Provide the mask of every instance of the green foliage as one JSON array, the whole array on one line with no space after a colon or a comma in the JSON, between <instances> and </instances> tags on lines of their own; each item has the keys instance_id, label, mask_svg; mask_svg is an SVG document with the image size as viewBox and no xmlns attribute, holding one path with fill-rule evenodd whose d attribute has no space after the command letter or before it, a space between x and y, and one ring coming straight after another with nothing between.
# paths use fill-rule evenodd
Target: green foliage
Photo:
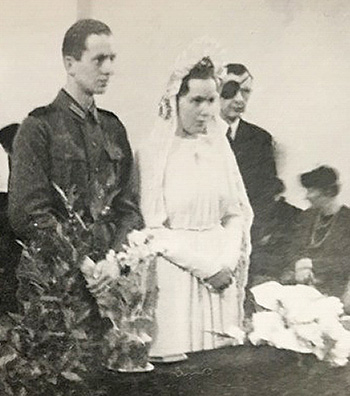
<instances>
[{"instance_id":1,"label":"green foliage","mask_svg":"<svg viewBox=\"0 0 350 396\"><path fill-rule=\"evenodd\" d=\"M79 394L89 395L89 391L84 380L90 371L103 363L111 353L105 335L111 326L109 321L100 317L96 302L86 287L86 282L80 270L80 263L86 255L95 255L93 239L93 224L89 225L84 224L79 215L72 210L75 198L73 191L66 196L56 185L57 190L61 195L68 215L52 233L39 232L38 237L28 246L24 246L24 251L18 271L19 285L18 299L21 306L21 314L11 316L11 323L0 326L0 333L3 337L0 358L0 394L15 396L53 395L64 396Z\"/></svg>"}]
</instances>

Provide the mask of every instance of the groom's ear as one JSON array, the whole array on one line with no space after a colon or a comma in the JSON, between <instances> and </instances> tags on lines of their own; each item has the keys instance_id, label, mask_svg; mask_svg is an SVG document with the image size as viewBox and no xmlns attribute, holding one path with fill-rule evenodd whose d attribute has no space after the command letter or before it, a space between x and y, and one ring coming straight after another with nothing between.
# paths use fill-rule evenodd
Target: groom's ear
<instances>
[{"instance_id":1,"label":"groom's ear","mask_svg":"<svg viewBox=\"0 0 350 396\"><path fill-rule=\"evenodd\" d=\"M77 61L78 62L74 57L70 55L67 55L63 57L64 68L65 67L67 74L73 77L75 76L75 70Z\"/></svg>"}]
</instances>

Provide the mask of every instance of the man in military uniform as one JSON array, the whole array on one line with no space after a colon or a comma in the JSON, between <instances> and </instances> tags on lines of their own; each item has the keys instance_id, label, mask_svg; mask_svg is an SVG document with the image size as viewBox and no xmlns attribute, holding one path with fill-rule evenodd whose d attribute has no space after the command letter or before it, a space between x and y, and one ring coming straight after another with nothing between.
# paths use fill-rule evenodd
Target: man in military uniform
<instances>
[{"instance_id":1,"label":"man in military uniform","mask_svg":"<svg viewBox=\"0 0 350 396\"><path fill-rule=\"evenodd\" d=\"M94 94L104 94L113 72L113 64L115 56L113 38L110 28L102 22L90 19L77 21L67 32L64 39L62 49L64 64L67 74L67 83L50 105L33 110L22 124L15 141L10 186L10 201L9 210L10 218L14 231L24 240L31 240L41 233L55 230L65 215L62 199L54 187L55 183L67 196L73 192L77 198L74 204L74 210L82 216L83 220L94 224L95 235L104 235L96 245L96 249L103 253L109 248L119 248L127 233L142 226L142 220L138 207L132 169L133 165L132 154L124 126L113 113L97 108L94 101Z\"/></svg>"},{"instance_id":2,"label":"man in military uniform","mask_svg":"<svg viewBox=\"0 0 350 396\"><path fill-rule=\"evenodd\" d=\"M84 278L78 267L86 254L96 261L103 259L109 249L119 250L128 232L144 226L138 206L137 192L134 187L132 154L124 126L113 113L97 108L94 101L94 94L103 94L113 73L113 63L115 56L112 33L108 26L96 20L87 19L76 22L67 32L64 38L62 50L64 63L67 74L67 83L50 105L33 110L22 124L15 139L13 152L9 191L9 213L12 227L28 248L24 252L17 269L19 310L22 315L20 341L26 359L36 361L38 350L47 360L46 364L55 366L65 364L63 357L71 353L87 367L93 368L106 363L113 350L106 335L113 326L109 319L101 317L97 303L90 292L103 293L116 285L113 277L105 273L97 281L96 287L88 289ZM35 334L35 341L29 334ZM59 333L65 336L58 338Z\"/></svg>"}]
</instances>

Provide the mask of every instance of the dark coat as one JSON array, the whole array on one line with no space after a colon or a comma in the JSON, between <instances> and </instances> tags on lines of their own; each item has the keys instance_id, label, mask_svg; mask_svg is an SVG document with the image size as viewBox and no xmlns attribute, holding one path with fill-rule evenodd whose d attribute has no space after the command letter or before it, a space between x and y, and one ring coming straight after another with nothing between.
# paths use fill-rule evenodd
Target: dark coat
<instances>
[{"instance_id":1,"label":"dark coat","mask_svg":"<svg viewBox=\"0 0 350 396\"><path fill-rule=\"evenodd\" d=\"M270 233L272 221L271 220L274 216L275 195L280 187L281 183L277 177L273 139L268 132L253 124L240 120L234 140L229 139L231 147L234 152L247 192L254 214L254 221L252 231L253 245L265 236Z\"/></svg>"},{"instance_id":2,"label":"dark coat","mask_svg":"<svg viewBox=\"0 0 350 396\"><path fill-rule=\"evenodd\" d=\"M8 205L8 193L0 193L0 315L4 312L8 311L15 312L17 309L16 293L17 287L17 280L15 274L21 253L21 246L16 242L16 238L10 226L7 213Z\"/></svg>"},{"instance_id":3,"label":"dark coat","mask_svg":"<svg viewBox=\"0 0 350 396\"><path fill-rule=\"evenodd\" d=\"M287 264L284 259L294 233L294 226L299 210L281 199L276 201L275 196L284 190L283 183L277 178L274 144L272 137L267 131L253 124L240 120L234 140L229 140L237 161L247 192L254 214L254 219L251 232L252 242L252 252L249 273L249 284L253 284L263 278L278 278Z\"/></svg>"},{"instance_id":4,"label":"dark coat","mask_svg":"<svg viewBox=\"0 0 350 396\"><path fill-rule=\"evenodd\" d=\"M342 206L339 211L334 217L331 224L327 230L325 235L320 238L318 244L313 244L312 241L315 237L315 226L318 216L318 212L313 209L309 209L305 211L298 217L297 230L293 243L291 255L291 268L293 269L296 261L301 258L310 258L313 263L313 272L316 279L316 286L321 292L339 297L343 295L346 286L350 278L350 209L346 206Z\"/></svg>"},{"instance_id":5,"label":"dark coat","mask_svg":"<svg viewBox=\"0 0 350 396\"><path fill-rule=\"evenodd\" d=\"M234 141L230 143L236 157L237 161L244 183L246 187L248 196L253 209L256 216L260 216L266 206L272 202L276 193L277 181L277 174L275 161L274 146L273 140L271 136L268 132L253 124L240 120Z\"/></svg>"},{"instance_id":6,"label":"dark coat","mask_svg":"<svg viewBox=\"0 0 350 396\"><path fill-rule=\"evenodd\" d=\"M117 247L125 237L126 233L143 225L137 202L137 192L134 187L132 154L124 126L113 113L98 109L92 114L87 113L62 89L54 102L47 106L34 110L24 121L15 139L9 193L10 193L9 208L10 221L15 232L24 239L33 239L38 230L52 230L66 214L61 199L53 187L53 183L57 184L68 196L74 187L78 197L73 208L87 221L102 221L108 225L111 234L114 238L112 245Z\"/></svg>"}]
</instances>

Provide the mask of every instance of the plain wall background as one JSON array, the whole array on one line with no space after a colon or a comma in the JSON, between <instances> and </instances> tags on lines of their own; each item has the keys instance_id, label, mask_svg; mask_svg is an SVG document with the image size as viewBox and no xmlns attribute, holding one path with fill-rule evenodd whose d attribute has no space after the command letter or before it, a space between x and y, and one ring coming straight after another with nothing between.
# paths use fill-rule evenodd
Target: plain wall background
<instances>
[{"instance_id":1,"label":"plain wall background","mask_svg":"<svg viewBox=\"0 0 350 396\"><path fill-rule=\"evenodd\" d=\"M0 0L0 128L14 122L20 122L33 108L47 104L56 96L58 90L65 81L65 74L61 60L60 49L64 33L76 19L77 13L77 5L75 0L61 0L57 1L45 0ZM6 190L8 174L7 157L0 145L0 191Z\"/></svg>"},{"instance_id":2,"label":"plain wall background","mask_svg":"<svg viewBox=\"0 0 350 396\"><path fill-rule=\"evenodd\" d=\"M297 174L321 164L329 164L340 170L343 187L341 199L350 205L350 165L349 160L350 138L349 129L350 80L348 76L350 55L350 3L346 0L189 0L70 0L51 1L47 0L0 0L0 127L12 122L20 121L33 107L49 103L65 80L60 51L64 33L77 17L77 11L82 11L109 24L117 40L118 54L116 64L116 73L106 95L98 98L98 104L117 113L126 125L134 147L150 133L157 110L157 103L163 92L176 57L193 39L205 35L214 38L227 50L230 60L246 64L255 78L254 89L245 118L270 131L278 144L278 162L280 175L287 185L286 195L289 201L298 205L304 205L302 189L297 184Z\"/></svg>"}]
</instances>

